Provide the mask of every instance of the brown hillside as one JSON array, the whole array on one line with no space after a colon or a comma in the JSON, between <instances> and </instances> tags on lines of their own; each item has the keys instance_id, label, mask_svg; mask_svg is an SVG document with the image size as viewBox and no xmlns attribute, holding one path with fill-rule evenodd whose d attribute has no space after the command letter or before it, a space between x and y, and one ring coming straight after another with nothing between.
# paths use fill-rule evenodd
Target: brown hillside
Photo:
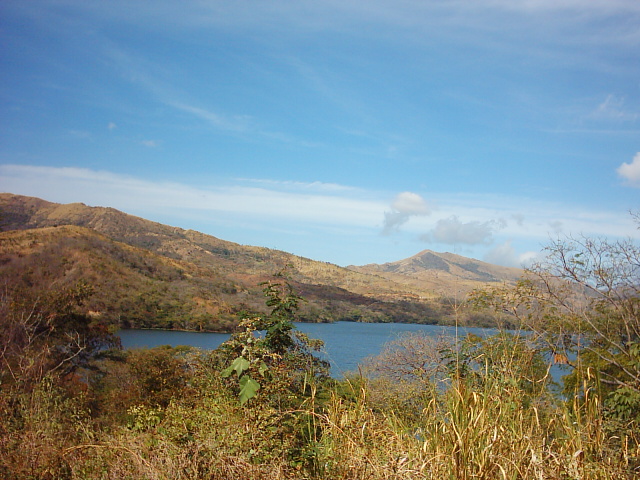
<instances>
[{"instance_id":1,"label":"brown hillside","mask_svg":"<svg viewBox=\"0 0 640 480\"><path fill-rule=\"evenodd\" d=\"M288 265L295 289L309 301L303 305L302 318L309 321L355 320L362 321L448 322L449 308L439 299L490 282L512 280L514 272L458 256L425 252L405 260L381 265L345 268L262 247L240 245L194 231L164 225L103 207L90 207L80 203L61 205L34 198L0 193L0 224L3 262L0 273L15 275L22 268L33 271L28 264L32 262L49 266L50 274L68 276L71 270L77 278L89 279L101 292L94 301L99 310L115 317L124 326L140 326L176 328L228 329L240 311L260 311L264 305L260 284ZM55 260L56 255L69 263L63 266ZM40 250L28 246L30 241L39 246Z\"/></svg>"}]
</instances>

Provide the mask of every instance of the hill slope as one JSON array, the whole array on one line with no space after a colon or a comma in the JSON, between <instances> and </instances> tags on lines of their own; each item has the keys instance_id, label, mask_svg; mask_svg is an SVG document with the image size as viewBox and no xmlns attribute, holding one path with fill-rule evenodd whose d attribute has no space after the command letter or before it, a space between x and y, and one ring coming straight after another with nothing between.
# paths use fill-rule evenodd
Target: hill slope
<instances>
[{"instance_id":1,"label":"hill slope","mask_svg":"<svg viewBox=\"0 0 640 480\"><path fill-rule=\"evenodd\" d=\"M264 304L260 284L289 264L293 286L308 301L302 308L302 319L309 321L357 320L374 321L447 322L451 312L439 297L451 295L456 287L464 282L465 289L481 286L488 281L505 281L499 268L457 256L447 259L448 254L422 253L410 259L387 264L345 268L261 247L245 246L193 231L164 225L126 214L112 208L90 207L80 203L61 205L34 198L0 193L0 273L7 278L28 270L39 278L87 279L95 286L97 291L91 307L102 314L111 316L123 326L134 326L218 330L230 329L240 311L260 311ZM47 267L33 269L33 264Z\"/></svg>"},{"instance_id":2,"label":"hill slope","mask_svg":"<svg viewBox=\"0 0 640 480\"><path fill-rule=\"evenodd\" d=\"M45 293L51 287L64 288L85 282L96 290L84 307L92 314L105 317L124 326L176 328L193 330L222 329L230 326L233 309L228 301L229 293L233 293L235 286L219 275L191 264L157 255L151 252L115 241L89 228L68 225L25 230L17 230L0 233L0 272L4 281L11 285L24 285ZM217 322L210 322L215 315Z\"/></svg>"}]
</instances>

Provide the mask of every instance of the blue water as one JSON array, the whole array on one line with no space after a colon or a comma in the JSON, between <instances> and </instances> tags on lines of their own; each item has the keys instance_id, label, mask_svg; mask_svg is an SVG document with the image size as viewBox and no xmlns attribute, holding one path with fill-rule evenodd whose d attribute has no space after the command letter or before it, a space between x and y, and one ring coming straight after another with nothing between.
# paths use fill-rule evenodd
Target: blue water
<instances>
[{"instance_id":1,"label":"blue water","mask_svg":"<svg viewBox=\"0 0 640 480\"><path fill-rule=\"evenodd\" d=\"M424 331L433 336L446 335L456 335L455 327L447 327L428 325L385 323L336 322L331 324L315 323L296 323L297 328L311 338L323 340L325 344L322 356L331 363L331 372L333 377L340 377L346 372L357 371L359 365L366 357L379 354L384 344L396 338L404 332ZM229 338L229 334L149 330L123 330L119 333L124 348L151 347L162 345L187 345L205 349L215 349ZM493 334L496 330L477 328L460 328L458 334L462 336L471 333L483 336Z\"/></svg>"}]
</instances>

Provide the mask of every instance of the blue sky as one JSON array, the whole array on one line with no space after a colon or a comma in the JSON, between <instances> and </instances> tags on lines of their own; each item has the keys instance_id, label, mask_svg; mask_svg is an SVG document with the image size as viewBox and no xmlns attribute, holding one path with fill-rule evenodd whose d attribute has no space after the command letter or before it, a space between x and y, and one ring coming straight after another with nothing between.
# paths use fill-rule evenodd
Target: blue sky
<instances>
[{"instance_id":1,"label":"blue sky","mask_svg":"<svg viewBox=\"0 0 640 480\"><path fill-rule=\"evenodd\" d=\"M640 208L640 3L636 0L442 0L243 1L33 0L0 3L0 191L36 196L50 201L111 207L163 223L196 230L242 244L259 245L341 265L392 262L428 249L453 252L498 264L518 266L534 257L551 239L578 236L638 237L638 230L629 213Z\"/></svg>"}]
</instances>

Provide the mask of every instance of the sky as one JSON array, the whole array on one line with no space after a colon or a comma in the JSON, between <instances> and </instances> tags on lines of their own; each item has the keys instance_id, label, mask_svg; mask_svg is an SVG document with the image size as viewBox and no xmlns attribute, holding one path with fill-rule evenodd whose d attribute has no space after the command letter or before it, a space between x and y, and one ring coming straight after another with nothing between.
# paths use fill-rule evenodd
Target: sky
<instances>
[{"instance_id":1,"label":"sky","mask_svg":"<svg viewBox=\"0 0 640 480\"><path fill-rule=\"evenodd\" d=\"M554 240L575 237L638 238L640 232L630 213L640 210L640 2L636 0L195 0L49 0L7 0L0 3L0 191L39 197L48 201L113 207L134 215L246 245L258 245L344 266L397 261L427 249L458 254L506 266L527 266Z\"/></svg>"}]
</instances>

